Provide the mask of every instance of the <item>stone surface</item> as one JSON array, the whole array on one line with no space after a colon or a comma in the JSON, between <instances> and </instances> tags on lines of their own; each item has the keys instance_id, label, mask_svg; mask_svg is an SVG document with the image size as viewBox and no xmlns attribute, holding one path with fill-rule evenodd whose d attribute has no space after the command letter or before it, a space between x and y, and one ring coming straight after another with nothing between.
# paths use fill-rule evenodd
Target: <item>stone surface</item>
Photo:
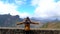
<instances>
[{"instance_id":1,"label":"stone surface","mask_svg":"<svg viewBox=\"0 0 60 34\"><path fill-rule=\"evenodd\" d=\"M0 29L0 34L60 34L60 30L35 30L25 31L22 29Z\"/></svg>"}]
</instances>

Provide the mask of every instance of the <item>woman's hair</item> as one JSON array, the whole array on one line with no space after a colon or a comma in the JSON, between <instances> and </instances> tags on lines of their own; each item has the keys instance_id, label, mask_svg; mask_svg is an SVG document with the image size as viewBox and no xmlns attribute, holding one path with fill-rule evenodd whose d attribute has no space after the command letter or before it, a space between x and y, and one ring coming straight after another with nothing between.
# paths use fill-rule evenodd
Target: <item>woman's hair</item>
<instances>
[{"instance_id":1,"label":"woman's hair","mask_svg":"<svg viewBox=\"0 0 60 34\"><path fill-rule=\"evenodd\" d=\"M26 21L30 21L29 16L28 18L27 16Z\"/></svg>"},{"instance_id":2,"label":"woman's hair","mask_svg":"<svg viewBox=\"0 0 60 34\"><path fill-rule=\"evenodd\" d=\"M25 21L26 24L31 22L28 16Z\"/></svg>"}]
</instances>

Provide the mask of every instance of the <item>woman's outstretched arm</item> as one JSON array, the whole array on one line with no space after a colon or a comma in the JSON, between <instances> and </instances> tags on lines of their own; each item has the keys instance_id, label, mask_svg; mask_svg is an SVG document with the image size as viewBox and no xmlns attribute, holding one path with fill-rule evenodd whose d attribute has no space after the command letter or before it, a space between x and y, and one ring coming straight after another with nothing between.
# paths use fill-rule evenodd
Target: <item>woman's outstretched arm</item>
<instances>
[{"instance_id":1,"label":"woman's outstretched arm","mask_svg":"<svg viewBox=\"0 0 60 34\"><path fill-rule=\"evenodd\" d=\"M24 23L24 22L18 22L17 25L25 24Z\"/></svg>"},{"instance_id":2,"label":"woman's outstretched arm","mask_svg":"<svg viewBox=\"0 0 60 34\"><path fill-rule=\"evenodd\" d=\"M31 24L40 24L37 22L31 22Z\"/></svg>"}]
</instances>

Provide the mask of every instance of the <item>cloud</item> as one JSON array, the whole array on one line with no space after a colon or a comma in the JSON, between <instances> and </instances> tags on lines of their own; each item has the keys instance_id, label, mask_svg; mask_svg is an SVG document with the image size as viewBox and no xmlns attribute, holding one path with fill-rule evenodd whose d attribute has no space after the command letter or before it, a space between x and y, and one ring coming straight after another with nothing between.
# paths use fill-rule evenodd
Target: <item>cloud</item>
<instances>
[{"instance_id":1,"label":"cloud","mask_svg":"<svg viewBox=\"0 0 60 34\"><path fill-rule=\"evenodd\" d=\"M15 10L16 6L13 4L7 4L9 3L5 4L4 3L0 1L0 14L8 14L9 13L13 14L17 11Z\"/></svg>"},{"instance_id":2,"label":"cloud","mask_svg":"<svg viewBox=\"0 0 60 34\"><path fill-rule=\"evenodd\" d=\"M30 17L31 19L32 16L26 12L22 13L19 15L23 18Z\"/></svg>"},{"instance_id":3,"label":"cloud","mask_svg":"<svg viewBox=\"0 0 60 34\"><path fill-rule=\"evenodd\" d=\"M30 15L26 12L21 13L21 11L17 11L17 7L19 6L16 6L13 2L12 4L6 3L2 3L4 2L0 1L0 14L9 14L9 13L14 16L14 15L18 15L22 18L29 16Z\"/></svg>"},{"instance_id":4,"label":"cloud","mask_svg":"<svg viewBox=\"0 0 60 34\"><path fill-rule=\"evenodd\" d=\"M26 0L15 0L15 2L17 5L21 5L26 4Z\"/></svg>"},{"instance_id":5,"label":"cloud","mask_svg":"<svg viewBox=\"0 0 60 34\"><path fill-rule=\"evenodd\" d=\"M40 0L31 0L31 5L33 6L37 6Z\"/></svg>"},{"instance_id":6,"label":"cloud","mask_svg":"<svg viewBox=\"0 0 60 34\"><path fill-rule=\"evenodd\" d=\"M60 1L56 3L56 2L53 1L55 0L36 0L37 1L36 3L35 0L32 1L35 1L31 3L33 4L33 6L36 5L38 5L35 10L34 13L35 11L35 16L40 17L46 18L47 17L55 16L56 15L60 16ZM35 3L36 4L34 4L34 3ZM39 16L37 16L37 15L38 15Z\"/></svg>"}]
</instances>

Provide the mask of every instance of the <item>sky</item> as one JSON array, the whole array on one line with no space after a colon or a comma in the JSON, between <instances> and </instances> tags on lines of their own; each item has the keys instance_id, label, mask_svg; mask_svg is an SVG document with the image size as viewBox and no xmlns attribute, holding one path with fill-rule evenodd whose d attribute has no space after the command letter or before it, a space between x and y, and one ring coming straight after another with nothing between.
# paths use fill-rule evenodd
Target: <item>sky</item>
<instances>
[{"instance_id":1,"label":"sky","mask_svg":"<svg viewBox=\"0 0 60 34\"><path fill-rule=\"evenodd\" d=\"M0 0L0 14L10 14L14 16L14 15L18 15L22 18L29 17L38 17L45 18L55 16L59 16L60 18L60 0Z\"/></svg>"}]
</instances>

